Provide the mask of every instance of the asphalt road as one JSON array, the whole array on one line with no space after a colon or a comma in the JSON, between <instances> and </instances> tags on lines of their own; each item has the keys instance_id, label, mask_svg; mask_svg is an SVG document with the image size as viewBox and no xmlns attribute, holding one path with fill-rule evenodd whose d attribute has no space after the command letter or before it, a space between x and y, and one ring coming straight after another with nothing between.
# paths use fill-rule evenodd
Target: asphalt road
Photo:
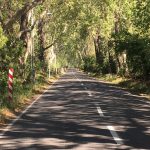
<instances>
[{"instance_id":1,"label":"asphalt road","mask_svg":"<svg viewBox=\"0 0 150 150\"><path fill-rule=\"evenodd\" d=\"M146 102L142 97L137 96L101 81L98 81L89 77L81 72L74 69L71 69L49 88L38 100L25 110L23 114L21 115L0 134L0 150L52 150L63 149L86 150L128 149L139 149L143 150L150 149L150 103Z\"/></svg>"}]
</instances>

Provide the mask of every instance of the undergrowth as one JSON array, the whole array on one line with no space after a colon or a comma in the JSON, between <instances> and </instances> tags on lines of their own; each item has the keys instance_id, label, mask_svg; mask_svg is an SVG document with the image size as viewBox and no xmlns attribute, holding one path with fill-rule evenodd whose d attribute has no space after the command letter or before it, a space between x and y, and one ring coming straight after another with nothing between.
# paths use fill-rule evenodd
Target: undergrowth
<instances>
[{"instance_id":1,"label":"undergrowth","mask_svg":"<svg viewBox=\"0 0 150 150\"><path fill-rule=\"evenodd\" d=\"M5 87L5 89L1 97L0 98L1 105L0 106L0 125L2 124L4 125L7 120L15 117L15 115L23 110L25 106L32 102L31 101L34 95L38 94L42 94L42 91L47 88L47 86L51 84L57 77L58 79L58 75L52 76L49 80L45 73L39 73L36 75L36 79L35 82L31 82L23 84L19 79L14 78L13 91L13 99L11 102L8 98L8 87Z\"/></svg>"}]
</instances>

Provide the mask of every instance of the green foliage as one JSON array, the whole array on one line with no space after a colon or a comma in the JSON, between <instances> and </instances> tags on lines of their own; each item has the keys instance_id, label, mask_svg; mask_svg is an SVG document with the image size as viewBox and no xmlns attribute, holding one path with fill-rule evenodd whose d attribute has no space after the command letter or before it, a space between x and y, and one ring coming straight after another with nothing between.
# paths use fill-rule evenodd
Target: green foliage
<instances>
[{"instance_id":1,"label":"green foliage","mask_svg":"<svg viewBox=\"0 0 150 150\"><path fill-rule=\"evenodd\" d=\"M137 35L127 33L126 34L122 34L118 36L120 38L117 41L116 49L117 53L120 53L125 51L127 54L127 61L130 73L133 75L131 76L140 77L148 77L150 72L150 58L149 60L150 54L150 50L149 52L150 46L150 39L148 38L141 38L139 35L135 34Z\"/></svg>"},{"instance_id":2,"label":"green foliage","mask_svg":"<svg viewBox=\"0 0 150 150\"><path fill-rule=\"evenodd\" d=\"M8 40L7 37L3 34L3 30L1 26L0 27L0 49L3 48L7 41Z\"/></svg>"},{"instance_id":3,"label":"green foliage","mask_svg":"<svg viewBox=\"0 0 150 150\"><path fill-rule=\"evenodd\" d=\"M145 30L149 30L150 24L150 14L149 16L150 12L150 5L149 0L144 0L144 1L142 0L138 0L137 2L136 0L136 4L133 12L134 14L134 18L133 16L135 26L138 27L138 30L142 31L144 34Z\"/></svg>"},{"instance_id":4,"label":"green foliage","mask_svg":"<svg viewBox=\"0 0 150 150\"><path fill-rule=\"evenodd\" d=\"M150 17L149 15L150 11L149 0L141 1L143 0L126 0L122 1L114 0L100 0L102 1L94 0L71 0L67 1L57 0L45 0L43 4L34 8L32 17L28 16L29 21L24 28L31 29L31 18L36 21L36 23L33 30L28 30L26 39L22 40L18 37L19 31L20 33L21 20L16 20L9 32L5 28L4 24L16 14L26 3L25 1L21 0L20 1L16 0L8 1L10 0L1 0L0 3L1 8L0 13L0 19L1 23L0 30L0 63L1 67L0 76L1 76L0 83L5 91L7 83L7 74L9 66L15 68L15 76L19 81L14 84L18 85L20 83L24 83L28 84L27 79L30 79L34 68L36 73L41 71L46 72L49 66L48 61L45 59L49 53L44 51L48 51L51 49L44 50L44 48L52 44L54 47L54 53L56 54L57 62L51 61L51 68L55 69L55 67L59 68L65 66L82 67L87 71L95 72L100 74L117 73L123 76L128 75L134 77L140 77L147 79L150 75L150 31L149 27L150 23ZM19 59L25 56L28 50L28 54L27 61L22 65L20 64ZM27 49L27 43L33 44L34 49L34 53ZM41 51L45 54L44 61L39 58ZM42 20L42 32L40 32L38 22ZM41 17L45 10L52 15L45 14ZM99 57L96 56L96 47L98 54ZM122 54L127 54L125 59ZM34 38L29 41L30 37ZM96 42L94 46L94 38ZM98 64L97 58L100 60ZM31 0L26 1L31 3ZM121 58L122 62L118 59ZM21 90L24 90L22 86ZM35 36L33 37L33 32Z\"/></svg>"},{"instance_id":5,"label":"green foliage","mask_svg":"<svg viewBox=\"0 0 150 150\"><path fill-rule=\"evenodd\" d=\"M95 72L97 68L96 64L96 60L94 56L89 56L84 58L84 63L83 68L86 72L87 71Z\"/></svg>"}]
</instances>

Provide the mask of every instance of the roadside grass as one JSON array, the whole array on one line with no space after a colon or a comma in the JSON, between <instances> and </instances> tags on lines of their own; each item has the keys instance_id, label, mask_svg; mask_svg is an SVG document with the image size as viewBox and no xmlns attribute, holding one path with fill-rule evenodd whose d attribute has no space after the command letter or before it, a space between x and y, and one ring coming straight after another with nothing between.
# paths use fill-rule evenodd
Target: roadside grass
<instances>
[{"instance_id":1,"label":"roadside grass","mask_svg":"<svg viewBox=\"0 0 150 150\"><path fill-rule=\"evenodd\" d=\"M110 83L111 84L118 86L127 90L131 92L132 93L140 95L145 97L149 99L150 101L150 81L134 80L134 79L122 77L115 75L108 74L104 75L100 75L92 73L88 73L89 75L98 79L98 80L102 80Z\"/></svg>"},{"instance_id":2,"label":"roadside grass","mask_svg":"<svg viewBox=\"0 0 150 150\"><path fill-rule=\"evenodd\" d=\"M48 79L45 73L40 73L36 75L36 82L34 83L21 84L21 81L17 79L14 79L13 92L13 101L9 101L8 98L7 88L6 87L6 91L1 98L0 115L0 126L3 126L7 124L8 120L15 118L17 114L18 114L23 110L24 110L26 106L30 104L36 97L36 95L42 94L45 89L56 80L59 76L59 75L52 76L50 79Z\"/></svg>"}]
</instances>

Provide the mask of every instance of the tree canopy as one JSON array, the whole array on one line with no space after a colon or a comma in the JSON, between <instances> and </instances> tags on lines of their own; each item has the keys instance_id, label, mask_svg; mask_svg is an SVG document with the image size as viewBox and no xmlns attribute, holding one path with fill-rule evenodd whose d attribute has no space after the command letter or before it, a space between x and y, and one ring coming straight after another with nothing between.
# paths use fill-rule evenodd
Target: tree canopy
<instances>
[{"instance_id":1,"label":"tree canopy","mask_svg":"<svg viewBox=\"0 0 150 150\"><path fill-rule=\"evenodd\" d=\"M148 79L150 75L150 43L149 36L150 18L149 13L150 9L148 0L126 0L122 1L116 0L99 0L101 1L93 0L29 0L25 1L21 0L0 0L0 65L8 68L13 66L17 71L17 77L22 79L24 81L30 76L33 69L37 71L43 70L47 71L49 64L56 67L56 62L54 63L53 59L55 54L57 61L57 67L71 66L78 67L88 70L92 70L99 73L115 73L123 76L127 76ZM5 70L1 69L1 76Z\"/></svg>"}]
</instances>

